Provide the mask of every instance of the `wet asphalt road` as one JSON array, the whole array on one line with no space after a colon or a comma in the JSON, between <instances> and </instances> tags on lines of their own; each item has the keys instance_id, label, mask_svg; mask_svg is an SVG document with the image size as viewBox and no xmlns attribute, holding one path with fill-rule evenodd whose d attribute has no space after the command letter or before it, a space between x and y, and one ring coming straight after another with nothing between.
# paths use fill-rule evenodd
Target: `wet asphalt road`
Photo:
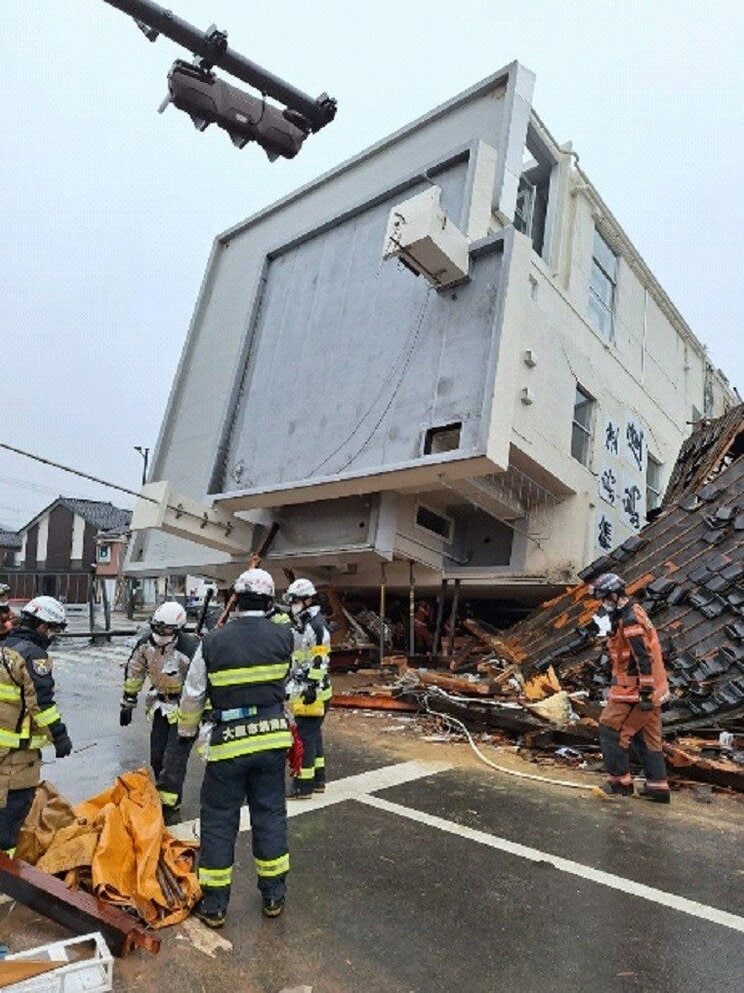
<instances>
[{"instance_id":1,"label":"wet asphalt road","mask_svg":"<svg viewBox=\"0 0 744 993\"><path fill-rule=\"evenodd\" d=\"M501 993L599 993L634 990L662 993L740 993L744 988L744 934L727 927L478 842L455 833L459 824L735 914L744 915L743 805L718 798L710 808L683 799L668 809L631 801L603 804L574 791L518 781L469 764L373 792L409 811L435 815L454 825L447 831L353 799L303 811L289 821L292 865L286 914L274 922L260 918L248 833L239 835L231 912L220 937L233 946L210 956L196 949L182 928L167 929L159 956L138 953L116 963L115 990L151 990L164 983L181 991L270 993L305 984L316 993ZM141 709L130 729L118 728L118 705L125 649L63 651L55 667L59 702L78 753L45 766L42 773L75 802L109 785L118 772L147 764L147 728ZM349 715L331 715L327 726L329 779L338 779L400 763L399 735L377 736L369 746ZM40 920L29 931L27 912L18 907L8 922L0 906L0 941L21 941L24 947L56 937L60 929ZM183 809L184 820L198 815L198 791L203 765L192 757ZM452 746L429 746L428 752L445 764L458 749Z\"/></svg>"}]
</instances>

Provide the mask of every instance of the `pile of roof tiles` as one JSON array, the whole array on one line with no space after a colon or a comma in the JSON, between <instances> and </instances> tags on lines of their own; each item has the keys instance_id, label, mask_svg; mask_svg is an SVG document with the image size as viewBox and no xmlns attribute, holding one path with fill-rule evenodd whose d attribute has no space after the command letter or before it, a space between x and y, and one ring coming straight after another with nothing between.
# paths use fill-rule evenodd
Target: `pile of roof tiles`
<instances>
[{"instance_id":1,"label":"pile of roof tiles","mask_svg":"<svg viewBox=\"0 0 744 993\"><path fill-rule=\"evenodd\" d=\"M664 716L665 725L693 727L714 720L716 725L744 716L744 430L744 405L740 405L722 418L699 427L682 448L661 510L641 532L579 573L583 583L555 599L505 634L504 644L525 668L545 669L550 662L559 667L562 681L588 689L591 697L599 698L610 677L606 662L582 633L598 606L589 596L586 583L604 571L614 571L624 576L630 593L639 599L659 631L674 700Z\"/></svg>"}]
</instances>

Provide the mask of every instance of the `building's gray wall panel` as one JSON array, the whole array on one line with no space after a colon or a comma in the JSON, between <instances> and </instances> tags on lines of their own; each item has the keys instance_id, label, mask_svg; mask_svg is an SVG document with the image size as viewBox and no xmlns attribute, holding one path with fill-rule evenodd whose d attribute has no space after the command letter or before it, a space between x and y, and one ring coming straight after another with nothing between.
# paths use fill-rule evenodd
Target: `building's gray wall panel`
<instances>
[{"instance_id":1,"label":"building's gray wall panel","mask_svg":"<svg viewBox=\"0 0 744 993\"><path fill-rule=\"evenodd\" d=\"M495 345L494 313L501 261L498 252L478 259L473 263L472 282L451 292L438 294L392 262L380 267L381 248L392 199L280 255L270 264L229 453L224 490L251 489L326 476L346 469L377 470L420 457L422 432L432 424L463 421L461 450L470 454L477 451L488 358ZM465 164L458 168L460 186L465 182Z\"/></svg>"}]
</instances>

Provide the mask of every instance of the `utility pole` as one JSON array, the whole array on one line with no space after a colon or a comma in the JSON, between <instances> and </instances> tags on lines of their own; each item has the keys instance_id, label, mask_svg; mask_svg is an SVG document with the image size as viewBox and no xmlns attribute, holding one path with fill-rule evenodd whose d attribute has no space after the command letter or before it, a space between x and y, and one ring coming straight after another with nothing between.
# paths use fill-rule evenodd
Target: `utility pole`
<instances>
[{"instance_id":1,"label":"utility pole","mask_svg":"<svg viewBox=\"0 0 744 993\"><path fill-rule=\"evenodd\" d=\"M142 482L143 487L147 481L147 475L150 447L134 446L134 450L139 452L143 459Z\"/></svg>"}]
</instances>

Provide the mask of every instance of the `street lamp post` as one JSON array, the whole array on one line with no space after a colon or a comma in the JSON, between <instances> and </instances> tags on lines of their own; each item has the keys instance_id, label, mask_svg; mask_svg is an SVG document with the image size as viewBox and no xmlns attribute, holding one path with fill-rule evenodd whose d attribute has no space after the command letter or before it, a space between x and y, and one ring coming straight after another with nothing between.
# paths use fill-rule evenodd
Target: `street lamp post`
<instances>
[{"instance_id":1,"label":"street lamp post","mask_svg":"<svg viewBox=\"0 0 744 993\"><path fill-rule=\"evenodd\" d=\"M147 481L147 475L150 447L134 446L134 450L138 451L143 458L142 485L144 486Z\"/></svg>"}]
</instances>

